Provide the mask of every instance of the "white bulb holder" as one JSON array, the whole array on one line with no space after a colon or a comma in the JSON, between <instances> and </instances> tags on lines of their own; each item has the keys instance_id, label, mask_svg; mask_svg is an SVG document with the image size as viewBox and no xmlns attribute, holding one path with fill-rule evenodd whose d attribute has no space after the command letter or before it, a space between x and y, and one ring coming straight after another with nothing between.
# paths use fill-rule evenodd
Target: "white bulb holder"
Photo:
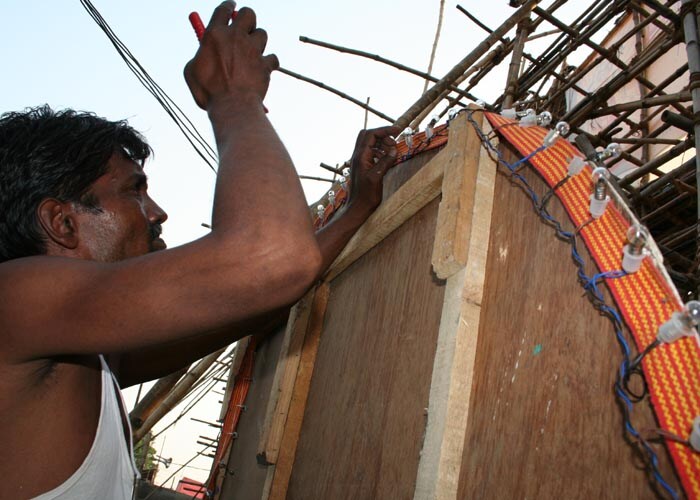
<instances>
[{"instance_id":1,"label":"white bulb holder","mask_svg":"<svg viewBox=\"0 0 700 500\"><path fill-rule=\"evenodd\" d=\"M325 208L323 204L320 204L316 206L317 216L321 219L323 219L325 215Z\"/></svg>"},{"instance_id":2,"label":"white bulb holder","mask_svg":"<svg viewBox=\"0 0 700 500\"><path fill-rule=\"evenodd\" d=\"M327 195L328 195L328 197L329 205L334 206L335 206L336 195L334 191L332 190L330 190Z\"/></svg>"},{"instance_id":3,"label":"white bulb holder","mask_svg":"<svg viewBox=\"0 0 700 500\"><path fill-rule=\"evenodd\" d=\"M517 118L517 113L515 109L516 108L506 108L501 111L501 116L505 117L505 118L513 120Z\"/></svg>"},{"instance_id":4,"label":"white bulb holder","mask_svg":"<svg viewBox=\"0 0 700 500\"><path fill-rule=\"evenodd\" d=\"M433 122L431 122L426 125L425 132L425 139L429 141L434 135L434 129L432 123Z\"/></svg>"},{"instance_id":5,"label":"white bulb holder","mask_svg":"<svg viewBox=\"0 0 700 500\"><path fill-rule=\"evenodd\" d=\"M461 109L457 107L452 107L454 108L449 109L448 114L448 120L450 121L457 117Z\"/></svg>"},{"instance_id":6,"label":"white bulb holder","mask_svg":"<svg viewBox=\"0 0 700 500\"><path fill-rule=\"evenodd\" d=\"M694 420L692 424L691 432L689 438L689 444L696 452L700 452L700 416L697 416Z\"/></svg>"},{"instance_id":7,"label":"white bulb holder","mask_svg":"<svg viewBox=\"0 0 700 500\"><path fill-rule=\"evenodd\" d=\"M610 200L610 198L607 194L604 199L600 200L596 199L595 195L591 193L590 198L589 212L594 219L598 219L603 215Z\"/></svg>"},{"instance_id":8,"label":"white bulb holder","mask_svg":"<svg viewBox=\"0 0 700 500\"><path fill-rule=\"evenodd\" d=\"M675 311L669 319L659 327L657 334L657 339L662 342L669 344L683 337L690 336L695 332L694 328L688 325L686 321L683 320L683 312Z\"/></svg>"},{"instance_id":9,"label":"white bulb holder","mask_svg":"<svg viewBox=\"0 0 700 500\"><path fill-rule=\"evenodd\" d=\"M646 255L646 252L635 254L631 246L626 244L623 249L622 269L628 273L634 273L639 270Z\"/></svg>"},{"instance_id":10,"label":"white bulb holder","mask_svg":"<svg viewBox=\"0 0 700 500\"><path fill-rule=\"evenodd\" d=\"M569 176L574 176L580 173L586 165L586 161L582 158L578 156L573 156L569 162L568 166L568 170L567 172Z\"/></svg>"},{"instance_id":11,"label":"white bulb holder","mask_svg":"<svg viewBox=\"0 0 700 500\"><path fill-rule=\"evenodd\" d=\"M409 150L413 147L413 130L409 127L407 127L403 132L403 138L406 145Z\"/></svg>"},{"instance_id":12,"label":"white bulb holder","mask_svg":"<svg viewBox=\"0 0 700 500\"><path fill-rule=\"evenodd\" d=\"M519 126L522 127L529 127L537 125L538 123L537 115L532 114L528 114L520 119L519 122Z\"/></svg>"}]
</instances>

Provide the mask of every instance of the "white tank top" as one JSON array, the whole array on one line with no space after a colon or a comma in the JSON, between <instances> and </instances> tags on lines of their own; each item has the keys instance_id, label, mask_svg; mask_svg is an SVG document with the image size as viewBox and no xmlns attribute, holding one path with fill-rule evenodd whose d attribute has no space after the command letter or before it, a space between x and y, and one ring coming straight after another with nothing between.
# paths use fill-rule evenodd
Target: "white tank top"
<instances>
[{"instance_id":1,"label":"white tank top","mask_svg":"<svg viewBox=\"0 0 700 500\"><path fill-rule=\"evenodd\" d=\"M132 500L135 480L139 475L124 437L121 408L125 408L121 395L115 389L116 380L101 354L100 354L102 391L100 416L94 441L88 454L79 468L62 484L56 488L35 498L35 500L94 500L98 499L111 500ZM129 424L129 433L131 436L131 428ZM133 449L133 444L129 447Z\"/></svg>"}]
</instances>

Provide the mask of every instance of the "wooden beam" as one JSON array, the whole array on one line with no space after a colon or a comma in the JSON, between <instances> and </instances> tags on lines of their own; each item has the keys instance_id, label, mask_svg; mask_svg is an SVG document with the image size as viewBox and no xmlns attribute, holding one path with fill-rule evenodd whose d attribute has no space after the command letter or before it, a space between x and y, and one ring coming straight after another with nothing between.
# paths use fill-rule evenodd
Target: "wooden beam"
<instances>
[{"instance_id":1,"label":"wooden beam","mask_svg":"<svg viewBox=\"0 0 700 500\"><path fill-rule=\"evenodd\" d=\"M448 278L447 282L431 383L426 431L417 476L414 500L456 499L468 420L476 351L489 242L496 172L496 166L484 148L480 148L480 152L473 207L469 224L470 229L466 266Z\"/></svg>"},{"instance_id":2,"label":"wooden beam","mask_svg":"<svg viewBox=\"0 0 700 500\"><path fill-rule=\"evenodd\" d=\"M285 331L273 381L267 408L263 422L263 431L257 456L258 462L263 465L270 465L276 463L292 397L292 393L296 379L300 359L316 289L314 288L309 291L291 310Z\"/></svg>"},{"instance_id":3,"label":"wooden beam","mask_svg":"<svg viewBox=\"0 0 700 500\"><path fill-rule=\"evenodd\" d=\"M301 352L290 404L275 466L269 469L262 500L285 500L300 434L313 372L321 336L326 309L330 292L330 285L326 283L321 283L316 291L311 308L308 327Z\"/></svg>"},{"instance_id":4,"label":"wooden beam","mask_svg":"<svg viewBox=\"0 0 700 500\"><path fill-rule=\"evenodd\" d=\"M466 113L462 113L450 123L449 140L445 150L446 156L442 186L442 197L439 209L432 259L433 269L439 278L446 279L465 266L467 261L476 183L480 160L481 143L472 126L467 121ZM472 116L481 128L483 120L483 112L475 112ZM471 105L470 110L479 109Z\"/></svg>"}]
</instances>

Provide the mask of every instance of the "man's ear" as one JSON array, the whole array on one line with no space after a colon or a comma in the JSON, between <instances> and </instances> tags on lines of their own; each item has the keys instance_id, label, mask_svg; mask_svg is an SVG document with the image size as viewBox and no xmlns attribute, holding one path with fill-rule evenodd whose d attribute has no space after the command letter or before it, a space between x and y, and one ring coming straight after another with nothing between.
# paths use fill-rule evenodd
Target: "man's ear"
<instances>
[{"instance_id":1,"label":"man's ear","mask_svg":"<svg viewBox=\"0 0 700 500\"><path fill-rule=\"evenodd\" d=\"M38 219L47 236L55 243L62 247L72 250L78 246L79 239L78 234L77 219L73 203L69 202L62 202L53 198L47 198L40 203L37 210Z\"/></svg>"}]
</instances>

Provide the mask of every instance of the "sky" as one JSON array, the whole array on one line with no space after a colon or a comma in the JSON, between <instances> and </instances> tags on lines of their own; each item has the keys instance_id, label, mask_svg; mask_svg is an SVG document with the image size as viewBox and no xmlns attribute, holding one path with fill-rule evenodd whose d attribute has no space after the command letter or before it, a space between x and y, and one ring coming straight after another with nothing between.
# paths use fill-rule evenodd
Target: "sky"
<instances>
[{"instance_id":1,"label":"sky","mask_svg":"<svg viewBox=\"0 0 700 500\"><path fill-rule=\"evenodd\" d=\"M170 246L182 244L207 234L202 224L210 221L215 175L192 149L162 108L131 74L106 37L82 7L80 1L4 0L0 9L3 22L0 38L3 66L0 81L0 113L48 103L55 108L67 107L94 112L109 119L126 119L147 138L156 153L146 166L151 196L170 214L162 235ZM252 7L258 15L258 26L268 30L268 53L276 53L283 67L320 81L363 101L369 97L371 105L391 117L397 118L422 94L424 80L373 61L298 42L300 35L373 53L426 72L437 23L440 1L406 0L400 2L361 0L346 2L252 0L238 5ZM181 73L184 65L193 56L198 44L187 17L191 11L198 11L206 23L217 1L204 0L124 0L118 1L92 0L97 9L149 73L191 119L201 133L213 144L206 114L194 105ZM301 174L329 178L329 173L317 167L321 161L334 166L350 158L357 133L363 126L366 112L353 104L327 92L279 73L274 73L265 102L271 120ZM432 74L441 77L487 36L456 8L457 1L445 1L444 20ZM215 437L216 429L189 420L189 414L155 443L157 451L178 465L193 455L198 434ZM461 0L460 4L493 29L514 12L506 0L483 1ZM503 92L505 69L495 72L473 92L488 102ZM212 461L201 457L167 483L168 487L181 475L203 480ZM219 395L212 393L192 415L211 422L217 418ZM303 185L310 204L321 197L331 184L304 180ZM388 125L386 121L369 115L368 127ZM159 475L157 483L168 477L174 466ZM129 391L127 400L134 401L134 391ZM568 3L581 5L581 0Z\"/></svg>"}]
</instances>

